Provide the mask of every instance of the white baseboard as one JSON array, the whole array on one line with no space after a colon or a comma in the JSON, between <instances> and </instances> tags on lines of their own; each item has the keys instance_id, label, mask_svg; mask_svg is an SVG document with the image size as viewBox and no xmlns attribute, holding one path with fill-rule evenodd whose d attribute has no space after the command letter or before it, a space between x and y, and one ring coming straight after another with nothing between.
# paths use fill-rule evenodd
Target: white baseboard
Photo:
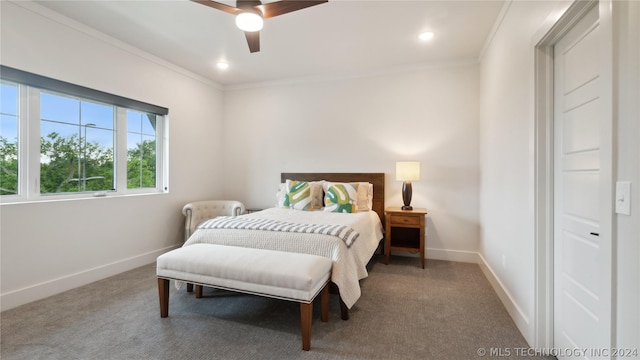
<instances>
[{"instance_id":1,"label":"white baseboard","mask_svg":"<svg viewBox=\"0 0 640 360\"><path fill-rule=\"evenodd\" d=\"M480 262L477 252L455 250L441 249L425 248L425 259L441 260L457 262L473 263L475 264ZM393 256L402 256L419 258L419 254L415 253L403 252L397 251L399 252L393 252Z\"/></svg>"},{"instance_id":2,"label":"white baseboard","mask_svg":"<svg viewBox=\"0 0 640 360\"><path fill-rule=\"evenodd\" d=\"M0 311L4 311L66 291L81 286L145 265L155 262L158 256L177 247L178 245L174 245L104 265L73 274L61 277L41 283L33 285L20 289L11 291L0 295Z\"/></svg>"},{"instance_id":3,"label":"white baseboard","mask_svg":"<svg viewBox=\"0 0 640 360\"><path fill-rule=\"evenodd\" d=\"M427 259L444 260L458 262L475 263L479 263L480 260L478 252L456 250L440 249L426 248L425 251Z\"/></svg>"},{"instance_id":4,"label":"white baseboard","mask_svg":"<svg viewBox=\"0 0 640 360\"><path fill-rule=\"evenodd\" d=\"M515 301L509 292L504 286L495 273L480 253L477 253L479 259L478 264L487 279L490 283L513 320L525 339L531 344L531 328L529 319Z\"/></svg>"}]
</instances>

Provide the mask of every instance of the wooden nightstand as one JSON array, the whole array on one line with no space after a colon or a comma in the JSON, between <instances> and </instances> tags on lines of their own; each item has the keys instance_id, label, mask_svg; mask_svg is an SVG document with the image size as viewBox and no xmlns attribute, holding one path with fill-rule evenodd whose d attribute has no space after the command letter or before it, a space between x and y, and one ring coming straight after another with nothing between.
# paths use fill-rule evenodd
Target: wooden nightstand
<instances>
[{"instance_id":1,"label":"wooden nightstand","mask_svg":"<svg viewBox=\"0 0 640 360\"><path fill-rule=\"evenodd\" d=\"M388 264L391 250L400 251L419 252L423 270L425 267L425 216L427 213L426 209L420 208L415 208L412 210L403 210L399 207L390 207L385 209L386 219L386 224L385 245L384 249L385 255L385 263Z\"/></svg>"}]
</instances>

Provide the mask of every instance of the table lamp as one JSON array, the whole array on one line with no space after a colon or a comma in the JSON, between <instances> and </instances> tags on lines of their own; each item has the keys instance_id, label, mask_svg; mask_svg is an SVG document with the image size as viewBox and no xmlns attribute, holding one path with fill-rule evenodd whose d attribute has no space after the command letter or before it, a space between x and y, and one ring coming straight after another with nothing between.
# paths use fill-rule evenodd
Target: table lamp
<instances>
[{"instance_id":1,"label":"table lamp","mask_svg":"<svg viewBox=\"0 0 640 360\"><path fill-rule=\"evenodd\" d=\"M404 210L413 210L412 206L410 206L412 194L412 186L411 181L420 180L420 162L414 161L410 161L408 162L396 162L396 180L403 181L402 194L404 205L401 209Z\"/></svg>"}]
</instances>

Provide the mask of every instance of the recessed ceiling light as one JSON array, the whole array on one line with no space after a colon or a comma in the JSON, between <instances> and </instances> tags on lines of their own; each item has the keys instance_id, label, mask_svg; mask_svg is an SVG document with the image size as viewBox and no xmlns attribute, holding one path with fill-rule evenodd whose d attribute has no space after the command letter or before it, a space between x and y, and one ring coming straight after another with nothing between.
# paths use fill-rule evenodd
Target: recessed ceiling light
<instances>
[{"instance_id":1,"label":"recessed ceiling light","mask_svg":"<svg viewBox=\"0 0 640 360\"><path fill-rule=\"evenodd\" d=\"M229 68L229 64L228 63L223 61L218 61L216 65L218 69L223 70L227 70Z\"/></svg>"},{"instance_id":2,"label":"recessed ceiling light","mask_svg":"<svg viewBox=\"0 0 640 360\"><path fill-rule=\"evenodd\" d=\"M432 32L424 32L419 35L419 39L423 41L428 41L434 38L434 33Z\"/></svg>"}]
</instances>

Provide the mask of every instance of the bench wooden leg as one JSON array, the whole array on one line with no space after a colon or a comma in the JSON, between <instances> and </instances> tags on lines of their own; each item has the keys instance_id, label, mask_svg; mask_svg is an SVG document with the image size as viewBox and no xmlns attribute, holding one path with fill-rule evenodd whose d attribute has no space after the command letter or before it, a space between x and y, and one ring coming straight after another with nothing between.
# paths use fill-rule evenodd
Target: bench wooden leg
<instances>
[{"instance_id":1,"label":"bench wooden leg","mask_svg":"<svg viewBox=\"0 0 640 360\"><path fill-rule=\"evenodd\" d=\"M300 303L301 324L302 336L302 349L306 351L310 351L310 347L311 329L312 321L313 303Z\"/></svg>"},{"instance_id":2,"label":"bench wooden leg","mask_svg":"<svg viewBox=\"0 0 640 360\"><path fill-rule=\"evenodd\" d=\"M193 292L193 287L195 286L191 283L187 283L187 286L186 291L190 293Z\"/></svg>"},{"instance_id":3,"label":"bench wooden leg","mask_svg":"<svg viewBox=\"0 0 640 360\"><path fill-rule=\"evenodd\" d=\"M195 285L195 297L198 298L202 298L203 296L203 286L201 285Z\"/></svg>"},{"instance_id":4,"label":"bench wooden leg","mask_svg":"<svg viewBox=\"0 0 640 360\"><path fill-rule=\"evenodd\" d=\"M160 315L162 319L168 317L169 290L169 280L161 278L158 278L159 304L160 302Z\"/></svg>"},{"instance_id":5,"label":"bench wooden leg","mask_svg":"<svg viewBox=\"0 0 640 360\"><path fill-rule=\"evenodd\" d=\"M321 292L321 318L322 322L327 322L328 320L329 306L329 286L325 285Z\"/></svg>"}]
</instances>

